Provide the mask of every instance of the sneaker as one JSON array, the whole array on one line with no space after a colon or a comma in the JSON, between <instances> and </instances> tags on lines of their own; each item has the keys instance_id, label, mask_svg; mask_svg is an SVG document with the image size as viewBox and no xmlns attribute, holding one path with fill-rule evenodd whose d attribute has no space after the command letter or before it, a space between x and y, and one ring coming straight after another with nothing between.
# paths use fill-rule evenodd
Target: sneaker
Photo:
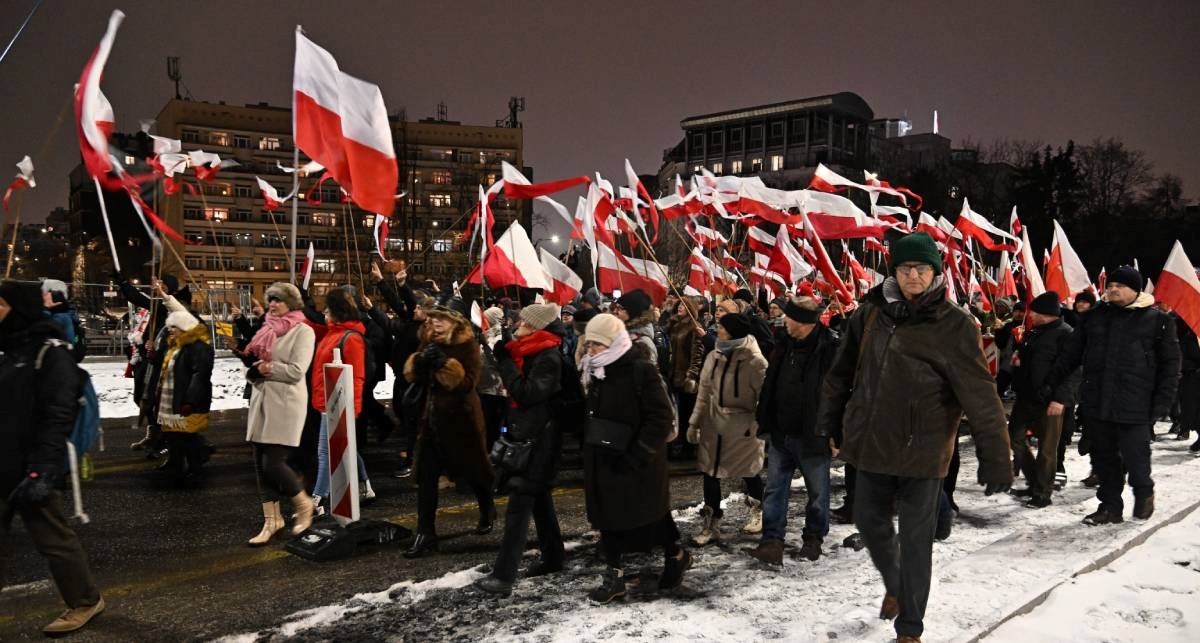
<instances>
[{"instance_id":1,"label":"sneaker","mask_svg":"<svg viewBox=\"0 0 1200 643\"><path fill-rule=\"evenodd\" d=\"M1085 525L1094 526L1109 524L1118 524L1123 522L1123 518L1120 513L1112 512L1102 508L1097 511L1085 517L1083 521Z\"/></svg>"},{"instance_id":2,"label":"sneaker","mask_svg":"<svg viewBox=\"0 0 1200 643\"><path fill-rule=\"evenodd\" d=\"M658 585L658 590L670 590L678 588L682 583L683 573L691 567L693 563L693 559L689 551L681 548L679 556L673 557L668 557L665 563Z\"/></svg>"},{"instance_id":3,"label":"sneaker","mask_svg":"<svg viewBox=\"0 0 1200 643\"><path fill-rule=\"evenodd\" d=\"M86 625L96 616L102 613L105 609L105 603L102 596L95 605L78 607L66 610L55 620L43 628L43 633L49 636L58 636L77 631Z\"/></svg>"},{"instance_id":4,"label":"sneaker","mask_svg":"<svg viewBox=\"0 0 1200 643\"><path fill-rule=\"evenodd\" d=\"M814 536L803 535L803 544L799 551L799 556L810 561L815 561L820 558L822 551L821 552L822 539Z\"/></svg>"},{"instance_id":5,"label":"sneaker","mask_svg":"<svg viewBox=\"0 0 1200 643\"><path fill-rule=\"evenodd\" d=\"M369 504L376 500L377 496L372 487L369 478L368 480L361 482L359 486L359 494L360 504Z\"/></svg>"},{"instance_id":6,"label":"sneaker","mask_svg":"<svg viewBox=\"0 0 1200 643\"><path fill-rule=\"evenodd\" d=\"M1024 506L1028 508L1040 509L1051 506L1052 502L1050 496L1034 496L1027 501Z\"/></svg>"},{"instance_id":7,"label":"sneaker","mask_svg":"<svg viewBox=\"0 0 1200 643\"><path fill-rule=\"evenodd\" d=\"M626 593L625 582L623 570L609 567L602 575L601 580L601 585L588 593L588 598L592 601L599 604L606 604L620 598L624 597Z\"/></svg>"},{"instance_id":8,"label":"sneaker","mask_svg":"<svg viewBox=\"0 0 1200 643\"><path fill-rule=\"evenodd\" d=\"M713 508L706 506L701 509L702 523L702 529L698 534L692 537L692 544L698 547L703 547L719 539L719 530L721 517L716 515Z\"/></svg>"},{"instance_id":9,"label":"sneaker","mask_svg":"<svg viewBox=\"0 0 1200 643\"><path fill-rule=\"evenodd\" d=\"M1142 498L1135 498L1133 513L1133 517L1142 520L1147 520L1153 515L1155 507L1154 504L1154 495L1152 494Z\"/></svg>"},{"instance_id":10,"label":"sneaker","mask_svg":"<svg viewBox=\"0 0 1200 643\"><path fill-rule=\"evenodd\" d=\"M413 471L411 465L402 465L392 473L392 477L400 479L410 477Z\"/></svg>"},{"instance_id":11,"label":"sneaker","mask_svg":"<svg viewBox=\"0 0 1200 643\"><path fill-rule=\"evenodd\" d=\"M753 558L769 565L777 566L782 566L784 545L783 540L771 539L762 541L756 548L746 550L747 554Z\"/></svg>"}]
</instances>

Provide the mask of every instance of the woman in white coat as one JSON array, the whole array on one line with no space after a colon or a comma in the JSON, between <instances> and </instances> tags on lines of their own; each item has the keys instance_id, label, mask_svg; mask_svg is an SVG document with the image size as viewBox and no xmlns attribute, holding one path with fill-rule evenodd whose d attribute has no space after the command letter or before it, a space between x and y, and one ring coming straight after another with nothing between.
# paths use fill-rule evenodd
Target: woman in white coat
<instances>
[{"instance_id":1,"label":"woman in white coat","mask_svg":"<svg viewBox=\"0 0 1200 643\"><path fill-rule=\"evenodd\" d=\"M239 356L250 366L247 376L252 386L248 415L247 440L252 443L258 485L263 498L264 523L260 533L247 542L252 546L264 545L285 526L280 507L280 498L290 498L294 508L293 534L300 534L312 524L313 502L304 490L300 479L287 463L292 451L299 445L309 404L306 374L312 360L315 347L315 333L305 322L301 294L293 284L278 282L269 287L266 292L268 311L262 327Z\"/></svg>"}]
</instances>

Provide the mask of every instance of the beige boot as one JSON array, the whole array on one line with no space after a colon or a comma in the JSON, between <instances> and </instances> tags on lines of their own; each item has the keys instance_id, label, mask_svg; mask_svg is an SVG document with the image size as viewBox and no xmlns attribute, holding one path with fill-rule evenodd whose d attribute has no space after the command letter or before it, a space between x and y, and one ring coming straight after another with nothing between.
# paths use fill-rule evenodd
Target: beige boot
<instances>
[{"instance_id":1,"label":"beige boot","mask_svg":"<svg viewBox=\"0 0 1200 643\"><path fill-rule=\"evenodd\" d=\"M763 529L763 525L762 518L763 514L762 507L762 502L748 496L747 495L746 502L749 508L749 514L748 519L742 529L743 533L750 534L760 534Z\"/></svg>"},{"instance_id":2,"label":"beige boot","mask_svg":"<svg viewBox=\"0 0 1200 643\"><path fill-rule=\"evenodd\" d=\"M261 546L267 544L275 534L281 530L284 526L284 519L281 513L280 504L277 500L273 502L264 502L262 505L264 521L263 527L259 534L248 540L248 545L253 546Z\"/></svg>"},{"instance_id":3,"label":"beige boot","mask_svg":"<svg viewBox=\"0 0 1200 643\"><path fill-rule=\"evenodd\" d=\"M292 533L294 535L300 535L311 526L314 510L314 501L306 492L302 491L291 499L294 511Z\"/></svg>"},{"instance_id":4,"label":"beige boot","mask_svg":"<svg viewBox=\"0 0 1200 643\"><path fill-rule=\"evenodd\" d=\"M702 528L700 532L692 538L693 544L698 547L703 547L714 541L719 540L719 532L721 517L716 516L715 513L711 507L706 506L701 509L702 523Z\"/></svg>"}]
</instances>

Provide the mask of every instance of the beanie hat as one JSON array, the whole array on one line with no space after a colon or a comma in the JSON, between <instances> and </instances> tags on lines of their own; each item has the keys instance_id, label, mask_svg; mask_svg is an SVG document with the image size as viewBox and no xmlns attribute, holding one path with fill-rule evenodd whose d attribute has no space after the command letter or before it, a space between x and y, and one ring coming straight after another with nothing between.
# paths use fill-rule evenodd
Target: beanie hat
<instances>
[{"instance_id":1,"label":"beanie hat","mask_svg":"<svg viewBox=\"0 0 1200 643\"><path fill-rule=\"evenodd\" d=\"M175 294L179 288L178 278L171 274L162 274L160 280L163 284L165 290L167 294Z\"/></svg>"},{"instance_id":2,"label":"beanie hat","mask_svg":"<svg viewBox=\"0 0 1200 643\"><path fill-rule=\"evenodd\" d=\"M598 314L587 323L585 334L585 341L610 346L614 343L618 336L625 331L624 323L613 315L605 313Z\"/></svg>"},{"instance_id":3,"label":"beanie hat","mask_svg":"<svg viewBox=\"0 0 1200 643\"><path fill-rule=\"evenodd\" d=\"M185 306L190 306L192 303L192 294L190 290L190 286L184 286L183 288L174 292L173 295L177 301Z\"/></svg>"},{"instance_id":4,"label":"beanie hat","mask_svg":"<svg viewBox=\"0 0 1200 643\"><path fill-rule=\"evenodd\" d=\"M582 300L588 303L594 308L599 307L601 303L601 297L599 291L594 287L593 287L586 290L582 296Z\"/></svg>"},{"instance_id":5,"label":"beanie hat","mask_svg":"<svg viewBox=\"0 0 1200 643\"><path fill-rule=\"evenodd\" d=\"M291 310L301 310L304 306L303 300L298 288L291 283L283 282L276 282L267 288L265 295L268 300L272 298L278 299L287 306Z\"/></svg>"},{"instance_id":6,"label":"beanie hat","mask_svg":"<svg viewBox=\"0 0 1200 643\"><path fill-rule=\"evenodd\" d=\"M721 317L718 322L730 335L732 339L740 339L748 335L751 330L751 324L749 319L746 315L738 313L731 313Z\"/></svg>"},{"instance_id":7,"label":"beanie hat","mask_svg":"<svg viewBox=\"0 0 1200 643\"><path fill-rule=\"evenodd\" d=\"M1144 286L1144 281L1140 272L1134 267L1127 265L1122 265L1109 275L1107 281L1109 283L1119 283L1124 285L1137 292L1141 292Z\"/></svg>"},{"instance_id":8,"label":"beanie hat","mask_svg":"<svg viewBox=\"0 0 1200 643\"><path fill-rule=\"evenodd\" d=\"M937 275L942 274L942 255L938 249L935 240L926 233L920 232L907 235L890 244L891 262L888 268L893 274L897 267L908 262L913 262L931 265Z\"/></svg>"},{"instance_id":9,"label":"beanie hat","mask_svg":"<svg viewBox=\"0 0 1200 643\"><path fill-rule=\"evenodd\" d=\"M752 305L754 302L754 298L751 292L748 289L742 288L735 291L732 299L740 300Z\"/></svg>"},{"instance_id":10,"label":"beanie hat","mask_svg":"<svg viewBox=\"0 0 1200 643\"><path fill-rule=\"evenodd\" d=\"M68 298L68 290L67 286L63 281L55 279L43 279L41 286L42 293L48 292L52 293L53 300L56 302L65 302Z\"/></svg>"},{"instance_id":11,"label":"beanie hat","mask_svg":"<svg viewBox=\"0 0 1200 643\"><path fill-rule=\"evenodd\" d=\"M483 315L489 326L490 327L498 327L502 323L504 316L503 310L495 306L492 306L483 311Z\"/></svg>"},{"instance_id":12,"label":"beanie hat","mask_svg":"<svg viewBox=\"0 0 1200 643\"><path fill-rule=\"evenodd\" d=\"M789 300L784 304L783 309L784 315L789 318L798 323L812 324L818 323L822 312L820 308L815 306L815 301L810 297L801 297L794 300ZM810 301L814 307L809 308L799 305Z\"/></svg>"},{"instance_id":13,"label":"beanie hat","mask_svg":"<svg viewBox=\"0 0 1200 643\"><path fill-rule=\"evenodd\" d=\"M1094 306L1097 302L1096 294L1089 290L1085 290L1078 293L1075 297L1075 302L1086 302Z\"/></svg>"},{"instance_id":14,"label":"beanie hat","mask_svg":"<svg viewBox=\"0 0 1200 643\"><path fill-rule=\"evenodd\" d=\"M169 314L166 319L165 326L168 328L175 327L182 331L186 332L199 325L199 321L189 312L185 311L176 311Z\"/></svg>"},{"instance_id":15,"label":"beanie hat","mask_svg":"<svg viewBox=\"0 0 1200 643\"><path fill-rule=\"evenodd\" d=\"M560 314L559 306L555 304L530 304L521 309L519 315L519 319L537 330L541 330L559 318Z\"/></svg>"},{"instance_id":16,"label":"beanie hat","mask_svg":"<svg viewBox=\"0 0 1200 643\"><path fill-rule=\"evenodd\" d=\"M561 311L561 315L575 315L577 311L576 307L569 304L562 307Z\"/></svg>"},{"instance_id":17,"label":"beanie hat","mask_svg":"<svg viewBox=\"0 0 1200 643\"><path fill-rule=\"evenodd\" d=\"M652 303L649 296L642 290L636 289L622 295L615 303L619 305L627 311L631 319L636 318L650 309Z\"/></svg>"},{"instance_id":18,"label":"beanie hat","mask_svg":"<svg viewBox=\"0 0 1200 643\"><path fill-rule=\"evenodd\" d=\"M1061 307L1060 298L1057 292L1053 291L1048 291L1033 299L1029 306L1029 310L1036 313L1053 316L1061 316L1062 312Z\"/></svg>"},{"instance_id":19,"label":"beanie hat","mask_svg":"<svg viewBox=\"0 0 1200 643\"><path fill-rule=\"evenodd\" d=\"M12 309L8 317L15 315L23 319L25 323L18 325L23 326L40 320L43 316L43 301L40 289L36 285L12 281L5 281L0 284L0 296L8 305Z\"/></svg>"}]
</instances>

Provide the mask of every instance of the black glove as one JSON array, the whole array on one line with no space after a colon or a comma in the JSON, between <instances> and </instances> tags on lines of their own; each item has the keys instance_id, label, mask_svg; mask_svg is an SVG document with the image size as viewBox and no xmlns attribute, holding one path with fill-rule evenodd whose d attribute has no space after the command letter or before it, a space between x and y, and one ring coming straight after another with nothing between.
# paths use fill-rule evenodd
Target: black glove
<instances>
[{"instance_id":1,"label":"black glove","mask_svg":"<svg viewBox=\"0 0 1200 643\"><path fill-rule=\"evenodd\" d=\"M251 365L247 371L246 375L247 379L253 382L264 380L265 376L258 370L257 365Z\"/></svg>"},{"instance_id":2,"label":"black glove","mask_svg":"<svg viewBox=\"0 0 1200 643\"><path fill-rule=\"evenodd\" d=\"M492 347L492 351L497 360L507 360L511 359L511 355L508 349L508 345L511 341L502 338Z\"/></svg>"},{"instance_id":3,"label":"black glove","mask_svg":"<svg viewBox=\"0 0 1200 643\"><path fill-rule=\"evenodd\" d=\"M999 493L1007 493L1011 488L1011 483L986 483L984 492L985 496L990 496Z\"/></svg>"},{"instance_id":4,"label":"black glove","mask_svg":"<svg viewBox=\"0 0 1200 643\"><path fill-rule=\"evenodd\" d=\"M53 475L46 471L31 470L13 490L8 497L8 503L19 508L30 508L40 506L47 502L52 491L52 481Z\"/></svg>"},{"instance_id":5,"label":"black glove","mask_svg":"<svg viewBox=\"0 0 1200 643\"><path fill-rule=\"evenodd\" d=\"M447 358L444 352L439 345L431 343L422 351L421 355L426 367L431 371L435 372L441 369L445 365Z\"/></svg>"}]
</instances>

